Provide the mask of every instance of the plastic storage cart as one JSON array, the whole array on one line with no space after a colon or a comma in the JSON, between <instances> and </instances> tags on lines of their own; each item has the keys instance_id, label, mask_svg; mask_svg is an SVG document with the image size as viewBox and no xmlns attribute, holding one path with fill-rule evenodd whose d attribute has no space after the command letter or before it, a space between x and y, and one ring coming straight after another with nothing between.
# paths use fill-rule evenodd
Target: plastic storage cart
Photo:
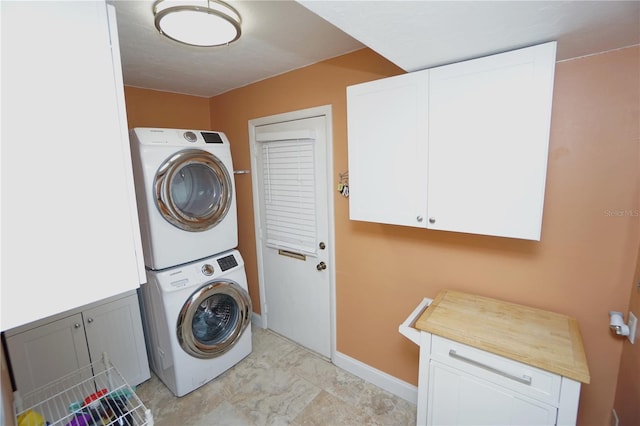
<instances>
[{"instance_id":1,"label":"plastic storage cart","mask_svg":"<svg viewBox=\"0 0 640 426\"><path fill-rule=\"evenodd\" d=\"M23 395L17 390L14 394L14 401L17 426L91 426L96 425L139 426L144 425L153 426L153 418L150 410L146 408L130 385L126 382L121 374L111 363L105 353L101 359L44 386Z\"/></svg>"}]
</instances>

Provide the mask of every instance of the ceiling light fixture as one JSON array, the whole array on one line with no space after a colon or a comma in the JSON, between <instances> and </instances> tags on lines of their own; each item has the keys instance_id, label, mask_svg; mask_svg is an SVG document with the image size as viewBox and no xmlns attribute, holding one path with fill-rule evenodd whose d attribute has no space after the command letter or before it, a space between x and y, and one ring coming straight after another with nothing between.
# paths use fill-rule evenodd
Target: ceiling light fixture
<instances>
[{"instance_id":1,"label":"ceiling light fixture","mask_svg":"<svg viewBox=\"0 0 640 426\"><path fill-rule=\"evenodd\" d=\"M154 3L155 26L161 34L175 41L189 45L208 47L226 45L238 39L241 33L241 17L235 9L223 1L215 0L192 0L188 1L172 0L159 0Z\"/></svg>"}]
</instances>

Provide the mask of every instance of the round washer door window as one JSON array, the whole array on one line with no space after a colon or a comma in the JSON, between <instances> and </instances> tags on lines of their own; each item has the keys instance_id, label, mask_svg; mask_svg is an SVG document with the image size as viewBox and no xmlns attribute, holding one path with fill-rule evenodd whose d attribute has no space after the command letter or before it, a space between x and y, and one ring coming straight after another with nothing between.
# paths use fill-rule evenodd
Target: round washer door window
<instances>
[{"instance_id":1,"label":"round washer door window","mask_svg":"<svg viewBox=\"0 0 640 426\"><path fill-rule=\"evenodd\" d=\"M197 149L190 149L178 152L164 162L159 169L155 178L155 199L157 207L164 218L170 223L183 230L195 232L207 230L217 225L226 215L230 208L232 199L232 182L229 173L224 165L216 156L209 152Z\"/></svg>"},{"instance_id":2,"label":"round washer door window","mask_svg":"<svg viewBox=\"0 0 640 426\"><path fill-rule=\"evenodd\" d=\"M183 307L178 317L177 330L178 339L182 348L191 355L198 358L213 358L221 355L230 350L240 337L250 322L250 316L252 309L251 303L248 293L236 283L231 281L220 280L205 285L192 294Z\"/></svg>"}]
</instances>

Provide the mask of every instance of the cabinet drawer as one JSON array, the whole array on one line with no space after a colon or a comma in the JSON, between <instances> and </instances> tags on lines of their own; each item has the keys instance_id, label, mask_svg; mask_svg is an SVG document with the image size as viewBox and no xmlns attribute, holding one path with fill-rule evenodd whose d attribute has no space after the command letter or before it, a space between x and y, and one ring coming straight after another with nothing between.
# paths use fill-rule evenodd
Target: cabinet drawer
<instances>
[{"instance_id":1,"label":"cabinet drawer","mask_svg":"<svg viewBox=\"0 0 640 426\"><path fill-rule=\"evenodd\" d=\"M524 395L558 406L561 383L561 376L497 355L446 339L433 334L431 358L440 362L502 386Z\"/></svg>"}]
</instances>

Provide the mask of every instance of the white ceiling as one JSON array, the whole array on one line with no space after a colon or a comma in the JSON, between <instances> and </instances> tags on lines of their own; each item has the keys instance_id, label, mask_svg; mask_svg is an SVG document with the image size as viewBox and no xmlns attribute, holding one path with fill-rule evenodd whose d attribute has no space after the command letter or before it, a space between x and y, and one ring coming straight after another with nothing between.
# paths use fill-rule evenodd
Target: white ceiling
<instances>
[{"instance_id":1,"label":"white ceiling","mask_svg":"<svg viewBox=\"0 0 640 426\"><path fill-rule=\"evenodd\" d=\"M640 1L406 1L276 0L238 1L228 0L242 15L242 37L228 46L209 48L189 47L164 38L155 31L152 13L153 0L110 0L116 6L125 85L209 97L258 81L368 46L405 70L411 71L477 57L552 40L558 40L557 59L563 60L633 45L640 44Z\"/></svg>"},{"instance_id":2,"label":"white ceiling","mask_svg":"<svg viewBox=\"0 0 640 426\"><path fill-rule=\"evenodd\" d=\"M124 81L126 85L201 96L209 97L361 48L363 45L292 0L278 1L226 1L237 9L242 18L242 34L239 40L226 46L208 48L188 46L171 40L160 35L155 28L152 10L154 0L110 0L116 7Z\"/></svg>"}]
</instances>

